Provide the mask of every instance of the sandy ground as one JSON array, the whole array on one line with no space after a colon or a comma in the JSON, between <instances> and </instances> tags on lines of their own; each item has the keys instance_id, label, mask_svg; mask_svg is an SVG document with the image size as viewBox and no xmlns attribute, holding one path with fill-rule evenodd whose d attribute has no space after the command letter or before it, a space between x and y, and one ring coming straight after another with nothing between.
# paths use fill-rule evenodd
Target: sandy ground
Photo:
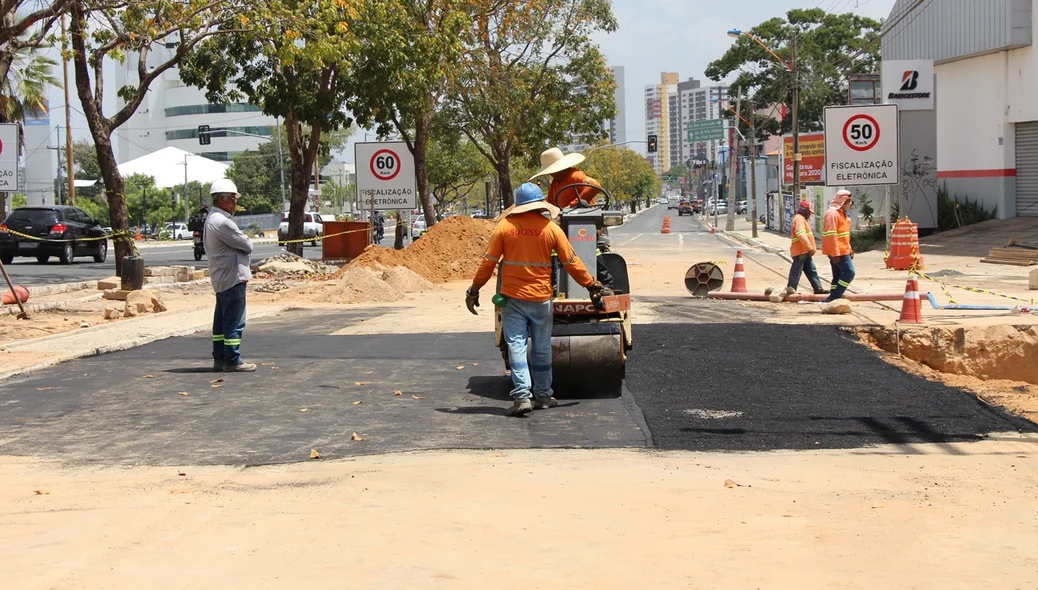
<instances>
[{"instance_id":1,"label":"sandy ground","mask_svg":"<svg viewBox=\"0 0 1038 590\"><path fill-rule=\"evenodd\" d=\"M7 565L0 573L0 586L13 589L62 588L468 588L1031 588L1038 584L1035 515L1036 440L1008 436L1003 440L969 444L808 453L718 454L585 451L431 452L243 470L228 468L69 470L25 460L1 461L0 511L4 532L0 544Z\"/></svg>"}]
</instances>

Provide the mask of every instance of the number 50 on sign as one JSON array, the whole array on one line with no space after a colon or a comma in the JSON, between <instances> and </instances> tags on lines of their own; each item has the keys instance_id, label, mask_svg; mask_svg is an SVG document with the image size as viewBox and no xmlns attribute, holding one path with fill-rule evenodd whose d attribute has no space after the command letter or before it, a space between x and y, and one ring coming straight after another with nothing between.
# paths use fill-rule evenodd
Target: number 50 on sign
<instances>
[{"instance_id":1,"label":"number 50 on sign","mask_svg":"<svg viewBox=\"0 0 1038 590\"><path fill-rule=\"evenodd\" d=\"M851 106L825 107L825 181L827 186L857 186L898 184L899 180L899 126L898 109L896 105L857 105Z\"/></svg>"}]
</instances>

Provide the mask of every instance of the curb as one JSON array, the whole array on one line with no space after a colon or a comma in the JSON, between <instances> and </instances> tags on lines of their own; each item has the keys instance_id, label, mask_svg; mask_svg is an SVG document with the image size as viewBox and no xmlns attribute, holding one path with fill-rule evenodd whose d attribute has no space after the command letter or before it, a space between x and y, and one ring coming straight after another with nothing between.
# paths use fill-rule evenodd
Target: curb
<instances>
[{"instance_id":1,"label":"curb","mask_svg":"<svg viewBox=\"0 0 1038 590\"><path fill-rule=\"evenodd\" d=\"M96 289L98 281L96 280L83 281L66 283L50 284L42 284L37 286L27 285L31 295L41 296L57 294L78 290Z\"/></svg>"},{"instance_id":2,"label":"curb","mask_svg":"<svg viewBox=\"0 0 1038 590\"><path fill-rule=\"evenodd\" d=\"M54 310L63 310L75 305L99 300L103 297L103 293L99 292L82 298L55 302L48 302L33 304L24 304L27 313L37 313ZM4 312L10 315L15 315L21 312L17 305L4 306Z\"/></svg>"},{"instance_id":3,"label":"curb","mask_svg":"<svg viewBox=\"0 0 1038 590\"><path fill-rule=\"evenodd\" d=\"M0 373L0 381L4 381L12 377L32 373L67 361L114 352L125 350L165 339L186 336L211 327L211 321L207 320L204 324L121 342L113 344L61 355L36 364ZM247 319L255 319L282 312L290 306L285 306L274 309L267 310L247 315ZM48 336L32 340L36 342L47 339ZM64 336L70 333L66 332L51 336Z\"/></svg>"}]
</instances>

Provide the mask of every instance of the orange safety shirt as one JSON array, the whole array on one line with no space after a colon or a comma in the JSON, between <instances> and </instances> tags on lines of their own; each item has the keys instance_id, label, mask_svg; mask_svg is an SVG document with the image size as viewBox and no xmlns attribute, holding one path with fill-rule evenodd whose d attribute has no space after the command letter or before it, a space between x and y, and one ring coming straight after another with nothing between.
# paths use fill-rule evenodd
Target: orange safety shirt
<instances>
[{"instance_id":1,"label":"orange safety shirt","mask_svg":"<svg viewBox=\"0 0 1038 590\"><path fill-rule=\"evenodd\" d=\"M853 253L850 243L851 227L851 221L842 209L830 207L825 214L823 221L823 254L835 257L849 255Z\"/></svg>"},{"instance_id":2,"label":"orange safety shirt","mask_svg":"<svg viewBox=\"0 0 1038 590\"><path fill-rule=\"evenodd\" d=\"M500 265L500 293L508 297L520 300L539 302L551 300L553 293L551 282L552 252L556 252L565 269L580 285L587 287L593 284L595 280L575 253L562 228L545 217L541 211L530 211L504 217L495 228L473 281L473 286L478 289L489 281L495 268Z\"/></svg>"},{"instance_id":3,"label":"orange safety shirt","mask_svg":"<svg viewBox=\"0 0 1038 590\"><path fill-rule=\"evenodd\" d=\"M579 169L571 168L558 175L554 175L546 199L549 203L561 208L566 208L571 206L576 202L578 195L586 202L590 204L595 202L594 198L600 191L594 188L584 186L578 187L564 188L570 185L577 184L590 184L601 187L600 183Z\"/></svg>"},{"instance_id":4,"label":"orange safety shirt","mask_svg":"<svg viewBox=\"0 0 1038 590\"><path fill-rule=\"evenodd\" d=\"M791 256L795 257L816 250L816 242L812 231L806 218L800 214L796 214L793 219L791 234L791 245L790 250Z\"/></svg>"}]
</instances>

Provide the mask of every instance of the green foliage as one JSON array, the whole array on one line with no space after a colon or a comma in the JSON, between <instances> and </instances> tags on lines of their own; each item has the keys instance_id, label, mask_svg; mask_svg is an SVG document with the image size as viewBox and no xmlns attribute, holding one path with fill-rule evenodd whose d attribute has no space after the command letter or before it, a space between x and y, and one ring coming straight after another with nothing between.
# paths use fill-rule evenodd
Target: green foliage
<instances>
[{"instance_id":1,"label":"green foliage","mask_svg":"<svg viewBox=\"0 0 1038 590\"><path fill-rule=\"evenodd\" d=\"M997 207L989 211L977 200L970 200L967 194L960 202L958 195L950 196L944 187L938 189L938 228L943 231L958 228L997 218Z\"/></svg>"},{"instance_id":2,"label":"green foliage","mask_svg":"<svg viewBox=\"0 0 1038 590\"><path fill-rule=\"evenodd\" d=\"M797 36L797 54L795 79L800 83L800 111L799 116L801 131L816 131L822 129L824 106L847 103L845 85L848 75L860 73L876 73L879 61L879 22L853 13L830 14L819 8L789 10L785 18L777 17L765 21L748 32L774 51L787 64L791 63L791 40ZM791 104L794 75L785 70L762 46L746 35L741 35L724 55L707 66L705 73L712 80L719 81L737 72L729 92L731 96L752 96L758 105ZM791 108L781 123L769 117L758 117L755 122L759 137L790 132L792 127Z\"/></svg>"},{"instance_id":3,"label":"green foliage","mask_svg":"<svg viewBox=\"0 0 1038 590\"><path fill-rule=\"evenodd\" d=\"M606 67L604 56L591 38L595 33L615 31L617 26L609 0L470 0L474 10L473 25L459 75L451 87L448 104L452 121L468 135L498 172L499 190L506 198L506 206L512 203L512 187L509 170L512 156L535 161L538 154L549 146L568 141L573 136L591 141L601 138L601 122L615 115L613 95L615 83Z\"/></svg>"},{"instance_id":4,"label":"green foliage","mask_svg":"<svg viewBox=\"0 0 1038 590\"><path fill-rule=\"evenodd\" d=\"M594 151L584 165L589 176L600 182L613 198L612 206L653 197L659 194L663 184L651 165L641 156L627 147L607 147Z\"/></svg>"},{"instance_id":5,"label":"green foliage","mask_svg":"<svg viewBox=\"0 0 1038 590\"><path fill-rule=\"evenodd\" d=\"M15 208L27 206L27 198L25 194L21 193L16 193L12 195L12 210Z\"/></svg>"},{"instance_id":6,"label":"green foliage","mask_svg":"<svg viewBox=\"0 0 1038 590\"><path fill-rule=\"evenodd\" d=\"M494 177L494 171L475 145L469 139L463 139L459 133L440 128L432 137L427 150L428 183L437 201L436 212L442 213L453 206L457 201L468 199L472 202L482 203L484 197L483 182Z\"/></svg>"},{"instance_id":7,"label":"green foliage","mask_svg":"<svg viewBox=\"0 0 1038 590\"><path fill-rule=\"evenodd\" d=\"M885 246L886 238L886 227L883 225L875 225L851 233L851 244L852 250L856 253L864 252L877 245Z\"/></svg>"},{"instance_id":8,"label":"green foliage","mask_svg":"<svg viewBox=\"0 0 1038 590\"><path fill-rule=\"evenodd\" d=\"M875 209L872 207L871 202L866 196L860 196L860 203L858 209L862 218L868 225L872 225L874 219Z\"/></svg>"},{"instance_id":9,"label":"green foliage","mask_svg":"<svg viewBox=\"0 0 1038 590\"><path fill-rule=\"evenodd\" d=\"M101 197L97 195L91 196L81 195L79 190L77 190L76 206L98 221L103 226L110 226L110 219L108 207Z\"/></svg>"},{"instance_id":10,"label":"green foliage","mask_svg":"<svg viewBox=\"0 0 1038 590\"><path fill-rule=\"evenodd\" d=\"M48 47L42 43L36 46L21 46L0 48L0 63L8 61L0 67L6 70L3 78L0 82L0 122L22 122L28 117L36 117L48 113L47 98L50 85L58 86L62 83L52 74L52 68L57 66L57 62L40 51Z\"/></svg>"}]
</instances>

